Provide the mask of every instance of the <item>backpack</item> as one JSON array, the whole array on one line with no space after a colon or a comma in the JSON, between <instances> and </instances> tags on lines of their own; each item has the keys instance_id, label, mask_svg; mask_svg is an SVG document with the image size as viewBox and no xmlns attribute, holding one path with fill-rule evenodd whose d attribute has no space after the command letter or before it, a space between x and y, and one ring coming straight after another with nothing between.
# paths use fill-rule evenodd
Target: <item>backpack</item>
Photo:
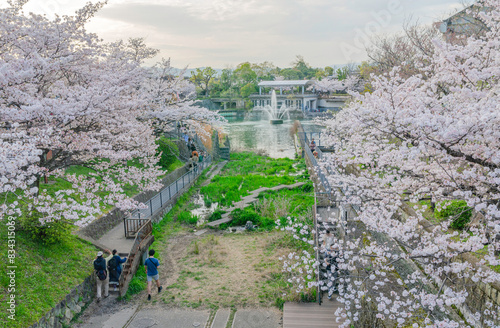
<instances>
[{"instance_id":1,"label":"backpack","mask_svg":"<svg viewBox=\"0 0 500 328\"><path fill-rule=\"evenodd\" d=\"M106 261L103 259L100 261L95 260L94 263L94 269L96 270L96 274L100 281L106 280L107 276L106 265Z\"/></svg>"},{"instance_id":2,"label":"backpack","mask_svg":"<svg viewBox=\"0 0 500 328\"><path fill-rule=\"evenodd\" d=\"M115 257L111 258L108 262L108 269L111 270L116 270L116 269L118 265L117 261Z\"/></svg>"},{"instance_id":3,"label":"backpack","mask_svg":"<svg viewBox=\"0 0 500 328\"><path fill-rule=\"evenodd\" d=\"M106 280L107 276L107 274L106 270L98 270L97 273L97 277L102 281Z\"/></svg>"}]
</instances>

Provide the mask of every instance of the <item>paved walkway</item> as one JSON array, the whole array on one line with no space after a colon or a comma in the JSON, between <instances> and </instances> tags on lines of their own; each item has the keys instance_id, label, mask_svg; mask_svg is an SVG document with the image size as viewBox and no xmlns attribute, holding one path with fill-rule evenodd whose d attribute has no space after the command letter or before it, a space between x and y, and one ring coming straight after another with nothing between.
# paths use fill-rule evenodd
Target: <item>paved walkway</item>
<instances>
[{"instance_id":1,"label":"paved walkway","mask_svg":"<svg viewBox=\"0 0 500 328\"><path fill-rule=\"evenodd\" d=\"M119 253L128 254L130 251L134 243L134 238L125 238L124 227L122 222L116 226L98 240L99 243L106 246L110 250L116 249Z\"/></svg>"},{"instance_id":2,"label":"paved walkway","mask_svg":"<svg viewBox=\"0 0 500 328\"><path fill-rule=\"evenodd\" d=\"M230 222L233 219L229 216L234 209L242 209L257 201L259 194L264 191L271 190L275 191L283 189L293 189L301 186L305 184L305 182L299 182L294 184L288 185L280 185L270 188L266 187L262 187L257 189L250 192L250 195L243 197L241 201L234 203L234 205L225 211L227 212L222 215L221 219L209 223L206 225L213 227L218 226L221 224Z\"/></svg>"},{"instance_id":3,"label":"paved walkway","mask_svg":"<svg viewBox=\"0 0 500 328\"><path fill-rule=\"evenodd\" d=\"M336 309L343 306L342 304L332 298L330 301L325 299L321 306L316 303L294 303L288 302L284 304L283 321L283 328L303 328L307 327L316 328L335 328L340 326L342 320L337 321L335 314Z\"/></svg>"},{"instance_id":4,"label":"paved walkway","mask_svg":"<svg viewBox=\"0 0 500 328\"><path fill-rule=\"evenodd\" d=\"M216 313L211 313L209 309L205 310L196 310L188 309L170 308L165 305L155 305L151 303L145 303L143 304L124 307L120 309L112 309L108 308L106 312L102 311L97 315L87 318L83 318L83 322L76 324L74 328L146 328L150 327L175 328L224 328L228 327L235 328L281 328L281 313L274 309L238 309L229 323L231 309L219 309Z\"/></svg>"}]
</instances>

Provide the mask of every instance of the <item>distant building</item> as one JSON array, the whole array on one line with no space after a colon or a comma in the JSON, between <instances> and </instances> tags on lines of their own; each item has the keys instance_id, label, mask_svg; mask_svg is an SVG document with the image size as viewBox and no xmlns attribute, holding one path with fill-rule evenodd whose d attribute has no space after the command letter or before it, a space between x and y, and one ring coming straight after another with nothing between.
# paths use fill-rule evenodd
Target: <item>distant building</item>
<instances>
[{"instance_id":1,"label":"distant building","mask_svg":"<svg viewBox=\"0 0 500 328\"><path fill-rule=\"evenodd\" d=\"M468 36L481 34L488 30L487 27L480 17L480 13L490 10L489 8L482 5L482 1L479 1L475 4L470 6L446 19L436 24L439 29L439 31L443 33L448 41L452 41L456 36Z\"/></svg>"},{"instance_id":2,"label":"distant building","mask_svg":"<svg viewBox=\"0 0 500 328\"><path fill-rule=\"evenodd\" d=\"M307 80L285 80L281 81L263 81L258 84L259 90L259 94L254 94L249 97L255 107L271 105L271 94L272 90L276 90L277 102L277 106L280 107L284 104L286 107L297 110L306 111L317 110L318 106L318 95L313 91L307 90L309 86L313 85L313 81Z\"/></svg>"},{"instance_id":3,"label":"distant building","mask_svg":"<svg viewBox=\"0 0 500 328\"><path fill-rule=\"evenodd\" d=\"M341 109L350 96L346 95L322 95L314 89L314 81L308 80L284 80L282 81L263 81L258 84L259 90L259 94L250 95L249 99L253 102L254 107L263 107L267 105L271 105L271 96L272 90L276 90L277 106L279 108L284 105L293 111L312 112L323 112L328 110L332 110L336 111Z\"/></svg>"}]
</instances>

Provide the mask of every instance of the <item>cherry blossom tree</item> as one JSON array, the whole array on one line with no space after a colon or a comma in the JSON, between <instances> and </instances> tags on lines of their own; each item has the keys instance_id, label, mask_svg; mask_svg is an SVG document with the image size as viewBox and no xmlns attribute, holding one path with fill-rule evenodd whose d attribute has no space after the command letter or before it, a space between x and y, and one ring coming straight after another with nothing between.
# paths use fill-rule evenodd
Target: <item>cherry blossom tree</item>
<instances>
[{"instance_id":1,"label":"cherry blossom tree","mask_svg":"<svg viewBox=\"0 0 500 328\"><path fill-rule=\"evenodd\" d=\"M140 205L125 195L124 187L134 185L140 190L157 190L160 186L157 178L163 173L156 167L157 160L154 127L151 120L143 119L147 114L160 108L163 112L162 119L171 121L195 115L196 109L187 110L187 106L170 107L158 104L158 98L152 90L146 87L152 79L148 69L142 66L144 60L155 55L157 51L146 46L141 38L104 44L96 35L85 31L85 25L106 2L89 3L73 16L57 16L53 21L36 14L25 15L21 9L27 1L10 1L11 7L0 11L0 116L2 124L0 132L0 193L3 199L0 215L34 219L41 225L49 225L54 222L61 221L85 225L102 212L104 206L117 206L127 211ZM41 175L61 176L72 184L72 189L58 191L53 195L46 192L40 186ZM159 92L175 94L189 93L190 86L166 80L163 75L159 80L170 82ZM90 169L89 175L67 174L66 169L74 164ZM174 105L175 99L165 98L164 104ZM138 165L128 165L131 160L137 161ZM206 114L202 117L216 117Z\"/></svg>"},{"instance_id":2,"label":"cherry blossom tree","mask_svg":"<svg viewBox=\"0 0 500 328\"><path fill-rule=\"evenodd\" d=\"M386 74L372 77L373 92L364 94L352 93L354 101L331 119L322 123L326 125L329 143L336 149L334 153L324 155L320 165L327 174L331 185L340 187L335 197L343 216L329 218L341 231L338 242L341 252L339 298L345 307L336 314L345 318L344 326L377 326L378 321L397 327L499 327L499 307L486 298L479 301L475 299L479 284L499 284L500 275L490 267L499 265L500 189L500 100L498 93L500 29L500 0L487 0L484 4L492 10L479 14L489 29L485 35L472 35L461 44L434 39L430 55L421 54L423 61L412 63L423 74L401 75L398 66ZM429 200L441 211L458 199L465 201L476 220L463 231L451 229L450 225L459 215L440 221L431 221L421 200ZM454 309L458 309L465 317L460 317Z\"/></svg>"}]
</instances>

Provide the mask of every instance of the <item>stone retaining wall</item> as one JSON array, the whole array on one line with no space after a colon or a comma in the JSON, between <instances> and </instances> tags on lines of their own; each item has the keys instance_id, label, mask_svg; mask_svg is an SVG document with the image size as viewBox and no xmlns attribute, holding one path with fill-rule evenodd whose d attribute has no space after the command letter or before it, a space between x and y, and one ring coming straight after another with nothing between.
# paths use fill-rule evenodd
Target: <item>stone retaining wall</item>
<instances>
[{"instance_id":1,"label":"stone retaining wall","mask_svg":"<svg viewBox=\"0 0 500 328\"><path fill-rule=\"evenodd\" d=\"M116 207L107 214L98 219L95 220L85 227L80 230L79 233L87 236L95 240L99 239L118 224L120 223L124 216L123 212ZM162 181L164 188L174 182L188 171L187 165L186 165L168 174ZM149 191L138 194L133 199L140 202L145 202L147 201L158 193L157 191Z\"/></svg>"},{"instance_id":2,"label":"stone retaining wall","mask_svg":"<svg viewBox=\"0 0 500 328\"><path fill-rule=\"evenodd\" d=\"M67 327L76 314L80 313L85 306L92 301L95 294L95 280L94 275L90 275L81 284L77 286L58 304L42 318L36 323L29 328L60 328Z\"/></svg>"},{"instance_id":3,"label":"stone retaining wall","mask_svg":"<svg viewBox=\"0 0 500 328\"><path fill-rule=\"evenodd\" d=\"M483 327L485 320L491 320L498 326L500 322L492 316L485 314L487 309L491 312L496 312L496 308L500 306L500 284L496 282L492 283L475 282L469 279L456 277L454 284L445 284L450 288L457 290L461 290L465 289L468 293L465 303L458 307L462 314L467 320L471 324L476 327ZM479 262L481 261L471 253L464 253L459 256L454 258L454 261L461 262L467 262L476 267L480 267L482 271L487 272L493 270ZM401 207L399 214L402 220L406 220L408 216L417 217L416 213L411 207L404 203ZM429 232L433 230L433 225L425 219L421 219L420 224L424 230ZM475 312L483 314L480 318L479 323L474 316ZM488 309L488 303L492 303L493 307ZM475 212L472 217L478 214Z\"/></svg>"}]
</instances>

